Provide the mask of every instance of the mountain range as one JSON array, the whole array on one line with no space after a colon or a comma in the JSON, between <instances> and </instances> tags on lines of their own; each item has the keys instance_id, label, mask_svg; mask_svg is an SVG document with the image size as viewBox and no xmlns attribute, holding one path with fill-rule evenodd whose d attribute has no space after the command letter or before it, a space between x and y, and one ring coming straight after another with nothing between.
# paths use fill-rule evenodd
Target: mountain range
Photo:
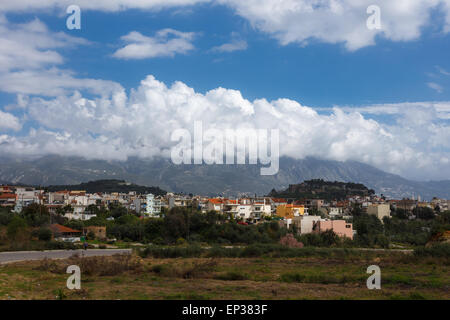
<instances>
[{"instance_id":1,"label":"mountain range","mask_svg":"<svg viewBox=\"0 0 450 320\"><path fill-rule=\"evenodd\" d=\"M236 196L245 194L252 195L266 195L273 189L279 190L287 188L291 184L296 184L305 180L316 179L323 179L327 181L337 181L361 183L381 194L391 198L416 197L420 195L422 199L430 199L435 196L450 199L450 180L438 181L414 181L406 179L398 175L388 173L369 165L354 161L347 161L343 162L313 158L297 159L285 157L280 158L280 168L278 174L271 176L260 176L259 165L174 165L170 159L160 158L147 159L131 158L125 161L89 160L79 157L66 157L54 155L50 155L33 159L5 157L0 157L0 183L9 183L47 186L52 185L71 185L91 181L105 179L121 179L144 186L157 186L170 192L212 195Z\"/></svg>"}]
</instances>

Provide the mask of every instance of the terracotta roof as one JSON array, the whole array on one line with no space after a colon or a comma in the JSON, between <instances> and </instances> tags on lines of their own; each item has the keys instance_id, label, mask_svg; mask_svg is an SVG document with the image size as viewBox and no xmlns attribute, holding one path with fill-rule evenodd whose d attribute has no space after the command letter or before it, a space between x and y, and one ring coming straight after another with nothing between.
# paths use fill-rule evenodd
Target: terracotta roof
<instances>
[{"instance_id":1,"label":"terracotta roof","mask_svg":"<svg viewBox=\"0 0 450 320\"><path fill-rule=\"evenodd\" d=\"M287 202L287 200L282 198L271 198L272 200L273 201L277 203Z\"/></svg>"},{"instance_id":2,"label":"terracotta roof","mask_svg":"<svg viewBox=\"0 0 450 320\"><path fill-rule=\"evenodd\" d=\"M12 199L14 198L15 200L16 196L14 193L2 193L4 194L0 194L0 199Z\"/></svg>"},{"instance_id":3,"label":"terracotta roof","mask_svg":"<svg viewBox=\"0 0 450 320\"><path fill-rule=\"evenodd\" d=\"M209 199L208 201L215 204L222 204L223 202L223 200L221 199L216 199L212 198L214 199Z\"/></svg>"},{"instance_id":4,"label":"terracotta roof","mask_svg":"<svg viewBox=\"0 0 450 320\"><path fill-rule=\"evenodd\" d=\"M52 224L50 227L51 230L52 228L52 231L60 233L81 233L81 231L76 230L63 226L59 224Z\"/></svg>"}]
</instances>

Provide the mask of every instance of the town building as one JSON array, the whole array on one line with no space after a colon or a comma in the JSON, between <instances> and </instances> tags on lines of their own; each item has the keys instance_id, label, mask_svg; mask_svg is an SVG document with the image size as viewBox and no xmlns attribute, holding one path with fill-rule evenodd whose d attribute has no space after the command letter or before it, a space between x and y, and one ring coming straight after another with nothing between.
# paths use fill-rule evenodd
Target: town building
<instances>
[{"instance_id":1,"label":"town building","mask_svg":"<svg viewBox=\"0 0 450 320\"><path fill-rule=\"evenodd\" d=\"M161 200L157 198L152 194L147 194L146 197L146 212L145 210L146 215L152 217L156 217L160 215L161 211Z\"/></svg>"},{"instance_id":2,"label":"town building","mask_svg":"<svg viewBox=\"0 0 450 320\"><path fill-rule=\"evenodd\" d=\"M384 217L390 217L390 205L388 204L372 204L367 207L367 213L370 215L374 215L379 219L382 221Z\"/></svg>"},{"instance_id":3,"label":"town building","mask_svg":"<svg viewBox=\"0 0 450 320\"><path fill-rule=\"evenodd\" d=\"M353 239L353 230L352 223L348 223L344 220L321 220L314 223L314 224L312 232L315 233L320 233L324 232L328 230L331 230L339 236L342 237L346 237L350 239Z\"/></svg>"}]
</instances>

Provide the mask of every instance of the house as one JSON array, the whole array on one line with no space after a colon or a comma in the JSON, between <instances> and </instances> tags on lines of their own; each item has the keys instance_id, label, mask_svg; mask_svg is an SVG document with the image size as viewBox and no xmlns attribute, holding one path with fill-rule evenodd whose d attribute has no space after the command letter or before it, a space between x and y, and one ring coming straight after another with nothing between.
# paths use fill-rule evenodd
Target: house
<instances>
[{"instance_id":1,"label":"house","mask_svg":"<svg viewBox=\"0 0 450 320\"><path fill-rule=\"evenodd\" d=\"M286 205L287 204L287 200L282 198L269 198L269 199L271 206L271 210L272 214L276 215L276 210L278 206L282 205Z\"/></svg>"},{"instance_id":2,"label":"house","mask_svg":"<svg viewBox=\"0 0 450 320\"><path fill-rule=\"evenodd\" d=\"M106 233L106 226L89 226L87 227L86 227L83 233L87 235L92 232L95 236L96 239L105 239L107 238Z\"/></svg>"},{"instance_id":3,"label":"house","mask_svg":"<svg viewBox=\"0 0 450 320\"><path fill-rule=\"evenodd\" d=\"M284 204L286 205L279 205L277 208L276 215L280 217L288 219L292 219L296 216L302 216L307 213L307 207L306 209L304 205Z\"/></svg>"},{"instance_id":4,"label":"house","mask_svg":"<svg viewBox=\"0 0 450 320\"><path fill-rule=\"evenodd\" d=\"M386 217L390 217L390 205L388 204L372 204L367 207L367 213L370 215L374 215L379 219L382 221L383 218Z\"/></svg>"},{"instance_id":5,"label":"house","mask_svg":"<svg viewBox=\"0 0 450 320\"><path fill-rule=\"evenodd\" d=\"M261 219L266 216L270 216L272 211L271 205L267 202L266 204L266 199L261 200L256 200L252 203L251 212L251 218L255 220L255 221L259 221Z\"/></svg>"},{"instance_id":6,"label":"house","mask_svg":"<svg viewBox=\"0 0 450 320\"><path fill-rule=\"evenodd\" d=\"M300 234L305 234L312 233L313 229L315 223L319 221L325 221L319 216L313 216L306 215L299 217L300 219L299 223L300 229L299 227ZM295 224L295 219L297 218L294 218L294 222Z\"/></svg>"},{"instance_id":7,"label":"house","mask_svg":"<svg viewBox=\"0 0 450 320\"><path fill-rule=\"evenodd\" d=\"M58 239L65 240L69 238L76 238L81 236L81 231L73 229L63 226L59 224L53 224L48 228L52 231L53 237L53 238Z\"/></svg>"},{"instance_id":8,"label":"house","mask_svg":"<svg viewBox=\"0 0 450 320\"><path fill-rule=\"evenodd\" d=\"M27 187L17 187L16 190L16 204L14 210L14 212L19 213L23 210L21 209L25 207L33 203L41 203L43 198L42 196L43 194L43 190L35 190L35 188Z\"/></svg>"},{"instance_id":9,"label":"house","mask_svg":"<svg viewBox=\"0 0 450 320\"><path fill-rule=\"evenodd\" d=\"M85 207L83 206L74 205L72 206L74 210L75 211L65 213L64 217L68 218L70 220L80 220L84 221L89 220L94 217L96 217L96 214L89 214L84 212Z\"/></svg>"},{"instance_id":10,"label":"house","mask_svg":"<svg viewBox=\"0 0 450 320\"><path fill-rule=\"evenodd\" d=\"M339 236L342 237L346 237L350 239L353 239L353 232L352 223L348 223L344 220L322 220L315 223L314 223L312 232L315 233L320 233L324 232L328 230L331 230Z\"/></svg>"},{"instance_id":11,"label":"house","mask_svg":"<svg viewBox=\"0 0 450 320\"><path fill-rule=\"evenodd\" d=\"M344 208L342 207L328 207L327 213L331 218L339 216L342 216L344 212Z\"/></svg>"},{"instance_id":12,"label":"house","mask_svg":"<svg viewBox=\"0 0 450 320\"><path fill-rule=\"evenodd\" d=\"M224 209L224 199L216 198L211 198L210 200L209 198L206 204L206 210L209 211L213 211L222 212Z\"/></svg>"},{"instance_id":13,"label":"house","mask_svg":"<svg viewBox=\"0 0 450 320\"><path fill-rule=\"evenodd\" d=\"M16 202L16 196L14 193L6 192L1 192L0 195L0 206L6 207L7 206L14 207Z\"/></svg>"}]
</instances>

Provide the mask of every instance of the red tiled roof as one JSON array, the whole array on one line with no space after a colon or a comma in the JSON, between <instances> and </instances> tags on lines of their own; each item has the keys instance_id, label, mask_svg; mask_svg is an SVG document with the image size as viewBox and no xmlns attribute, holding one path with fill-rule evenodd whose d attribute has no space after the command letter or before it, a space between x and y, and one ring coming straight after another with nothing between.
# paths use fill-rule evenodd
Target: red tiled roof
<instances>
[{"instance_id":1,"label":"red tiled roof","mask_svg":"<svg viewBox=\"0 0 450 320\"><path fill-rule=\"evenodd\" d=\"M1 194L0 195L0 199L12 199L14 198L15 200L16 196L14 193L3 193Z\"/></svg>"},{"instance_id":2,"label":"red tiled roof","mask_svg":"<svg viewBox=\"0 0 450 320\"><path fill-rule=\"evenodd\" d=\"M287 202L286 199L280 198L272 198L272 202L273 201L277 203Z\"/></svg>"},{"instance_id":3,"label":"red tiled roof","mask_svg":"<svg viewBox=\"0 0 450 320\"><path fill-rule=\"evenodd\" d=\"M49 227L55 232L64 233L81 233L81 231L76 230L57 224L53 224Z\"/></svg>"},{"instance_id":4,"label":"red tiled roof","mask_svg":"<svg viewBox=\"0 0 450 320\"><path fill-rule=\"evenodd\" d=\"M215 204L222 204L223 202L223 200L222 199L218 199L212 198L213 199L209 199L208 201Z\"/></svg>"}]
</instances>

